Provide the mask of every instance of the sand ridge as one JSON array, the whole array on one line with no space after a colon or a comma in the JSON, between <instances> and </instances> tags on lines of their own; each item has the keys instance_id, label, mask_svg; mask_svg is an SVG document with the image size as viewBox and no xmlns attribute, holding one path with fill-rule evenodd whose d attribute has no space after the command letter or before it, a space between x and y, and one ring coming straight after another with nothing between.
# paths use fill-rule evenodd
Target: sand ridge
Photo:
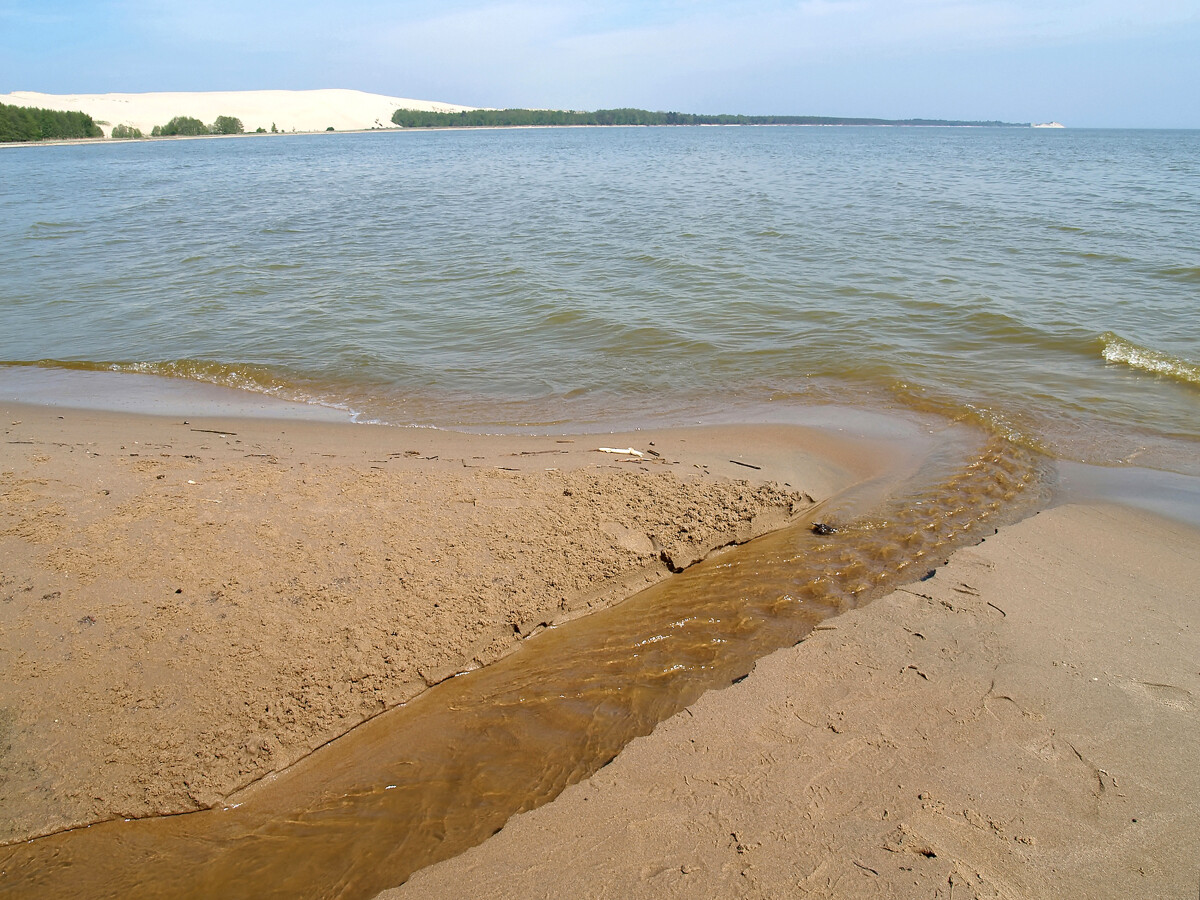
<instances>
[{"instance_id":1,"label":"sand ridge","mask_svg":"<svg viewBox=\"0 0 1200 900\"><path fill-rule=\"evenodd\" d=\"M88 113L110 135L113 126L121 124L139 128L147 138L155 125L164 125L177 116L190 116L210 125L219 115L231 116L241 120L246 131L252 132L261 127L270 132L272 125L282 132L322 132L331 127L338 131L392 128L391 117L397 109L445 112L458 112L478 108L447 103L389 96L344 89L300 90L78 94L51 94L23 91L0 95L0 103L21 106Z\"/></svg>"},{"instance_id":2,"label":"sand ridge","mask_svg":"<svg viewBox=\"0 0 1200 900\"><path fill-rule=\"evenodd\" d=\"M11 405L5 408L0 483L0 654L7 676L0 685L0 840L9 841L115 816L140 816L207 807L266 773L279 770L356 724L452 675L498 658L539 627L618 601L722 545L778 527L857 475L802 449L796 429L757 429L755 469L740 465L747 429L579 437L499 438L414 429L242 419L171 419ZM598 452L598 446L629 450L635 443L643 455Z\"/></svg>"}]
</instances>

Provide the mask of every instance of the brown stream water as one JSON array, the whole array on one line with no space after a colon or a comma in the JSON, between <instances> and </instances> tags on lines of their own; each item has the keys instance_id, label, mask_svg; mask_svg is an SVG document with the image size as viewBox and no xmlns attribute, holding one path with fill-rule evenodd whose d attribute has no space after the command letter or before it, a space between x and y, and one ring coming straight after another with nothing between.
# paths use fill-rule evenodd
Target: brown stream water
<instances>
[{"instance_id":1,"label":"brown stream water","mask_svg":"<svg viewBox=\"0 0 1200 900\"><path fill-rule=\"evenodd\" d=\"M1001 437L993 437L933 460L868 516L827 505L818 516L837 525L836 534L814 535L810 520L718 555L610 609L546 630L504 660L438 685L413 702L378 716L283 773L244 792L242 804L198 813L134 821L112 821L0 849L0 897L151 898L213 897L366 898L404 881L419 868L460 853L498 831L512 814L539 806L612 760L624 745L711 690L740 679L764 653L799 642L818 622L925 574L958 547L978 541L998 525L1018 518L1042 500L1041 458Z\"/></svg>"}]
</instances>

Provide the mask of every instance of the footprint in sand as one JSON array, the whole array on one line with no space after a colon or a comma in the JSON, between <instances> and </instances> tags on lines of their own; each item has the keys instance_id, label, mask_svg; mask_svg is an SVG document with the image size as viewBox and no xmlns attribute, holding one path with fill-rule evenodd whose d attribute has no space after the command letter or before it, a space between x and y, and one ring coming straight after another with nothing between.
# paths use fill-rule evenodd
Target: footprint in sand
<instances>
[{"instance_id":1,"label":"footprint in sand","mask_svg":"<svg viewBox=\"0 0 1200 900\"><path fill-rule=\"evenodd\" d=\"M1166 684L1134 681L1122 684L1123 689L1131 693L1148 697L1170 708L1185 712L1189 712L1195 709L1197 704L1193 695L1189 690Z\"/></svg>"}]
</instances>

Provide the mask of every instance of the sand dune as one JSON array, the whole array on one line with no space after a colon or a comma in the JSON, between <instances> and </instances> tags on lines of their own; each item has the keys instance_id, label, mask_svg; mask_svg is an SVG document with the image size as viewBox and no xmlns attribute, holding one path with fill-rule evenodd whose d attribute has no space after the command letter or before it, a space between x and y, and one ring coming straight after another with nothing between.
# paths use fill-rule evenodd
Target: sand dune
<instances>
[{"instance_id":1,"label":"sand dune","mask_svg":"<svg viewBox=\"0 0 1200 900\"><path fill-rule=\"evenodd\" d=\"M123 124L140 129L148 136L155 125L163 125L176 116L187 115L211 124L219 115L239 118L248 132L261 127L269 131L273 124L281 131L324 131L330 126L339 131L391 126L391 117L397 108L453 112L477 108L445 103L381 95L352 90L328 89L304 91L276 90L251 91L83 94L50 94L22 91L0 96L0 103L60 110L85 112L102 125L107 137L114 125Z\"/></svg>"}]
</instances>

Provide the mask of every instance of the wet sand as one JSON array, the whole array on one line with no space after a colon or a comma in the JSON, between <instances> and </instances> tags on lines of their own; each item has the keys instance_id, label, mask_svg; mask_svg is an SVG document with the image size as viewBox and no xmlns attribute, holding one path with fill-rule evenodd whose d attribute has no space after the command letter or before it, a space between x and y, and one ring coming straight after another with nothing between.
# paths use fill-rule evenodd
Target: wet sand
<instances>
[{"instance_id":1,"label":"wet sand","mask_svg":"<svg viewBox=\"0 0 1200 900\"><path fill-rule=\"evenodd\" d=\"M457 857L426 869L383 897L784 897L1106 898L1195 896L1200 879L1200 743L1196 741L1200 704L1200 531L1174 521L1116 506L1075 504L1041 512L956 555L932 577L826 623L800 644L762 659L748 679L702 699L627 747L610 765L540 809L514 817L497 836Z\"/></svg>"},{"instance_id":2,"label":"wet sand","mask_svg":"<svg viewBox=\"0 0 1200 900\"><path fill-rule=\"evenodd\" d=\"M142 816L208 807L448 676L499 659L543 626L610 605L723 544L813 515L814 504L893 465L903 442L855 442L795 427L718 428L568 437L492 437L435 431L245 418L157 417L4 404L0 455L0 651L0 839L7 842L113 816ZM933 576L828 622L797 646L765 657L747 679L704 698L629 746L603 770L461 856L425 869L387 896L723 896L1069 897L1192 896L1200 879L1194 852L1200 833L1200 751L1194 739L1200 692L1200 531L1124 507L1077 503L1041 513L957 554Z\"/></svg>"},{"instance_id":3,"label":"wet sand","mask_svg":"<svg viewBox=\"0 0 1200 900\"><path fill-rule=\"evenodd\" d=\"M5 403L0 463L0 653L6 676L0 684L0 840L8 842L114 817L138 817L206 808L447 677L498 659L540 628L617 602L720 547L782 526L837 490L881 471L890 450L795 427L721 428L566 437L493 437L440 431L248 418L158 417Z\"/></svg>"}]
</instances>

